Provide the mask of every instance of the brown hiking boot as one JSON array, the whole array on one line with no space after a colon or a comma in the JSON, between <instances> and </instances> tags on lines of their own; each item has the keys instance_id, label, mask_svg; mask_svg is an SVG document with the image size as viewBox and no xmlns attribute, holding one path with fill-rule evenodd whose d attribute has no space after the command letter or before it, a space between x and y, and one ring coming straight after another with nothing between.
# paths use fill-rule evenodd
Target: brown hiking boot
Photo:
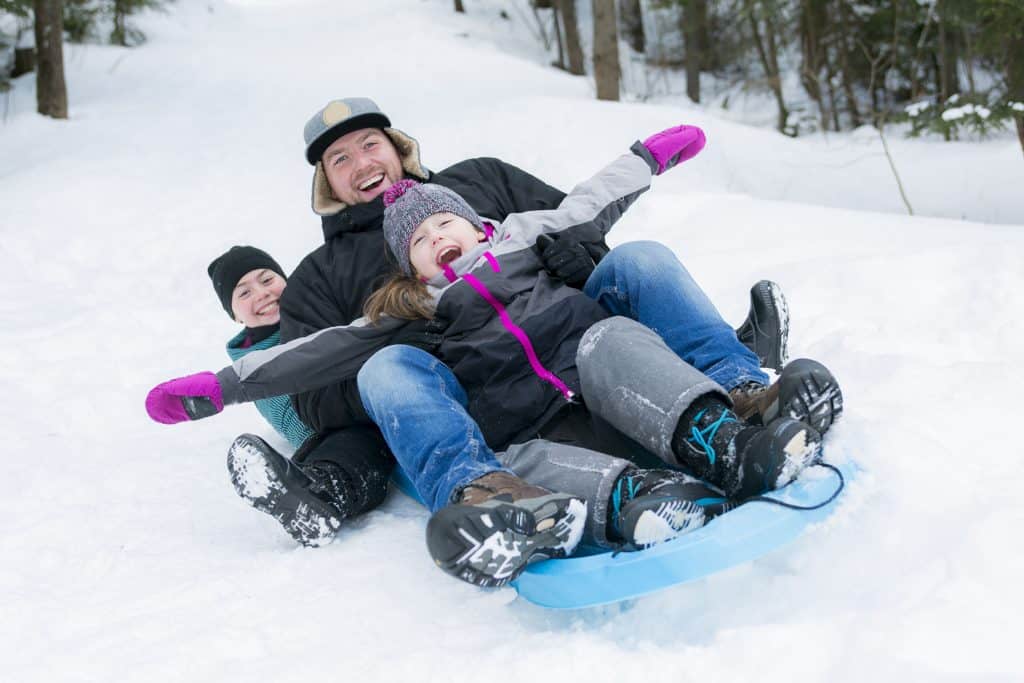
<instances>
[{"instance_id":1,"label":"brown hiking boot","mask_svg":"<svg viewBox=\"0 0 1024 683\"><path fill-rule=\"evenodd\" d=\"M446 572L464 581L485 587L502 586L515 579L531 561L568 556L581 540L588 508L582 499L529 484L513 474L495 471L476 479L463 488L456 503L446 506L433 515L427 524L427 547L436 564Z\"/></svg>"},{"instance_id":2,"label":"brown hiking boot","mask_svg":"<svg viewBox=\"0 0 1024 683\"><path fill-rule=\"evenodd\" d=\"M470 482L461 491L457 503L467 505L477 505L497 496L505 495L512 501L539 497L548 495L552 492L542 487L529 484L514 474L501 471L494 471Z\"/></svg>"},{"instance_id":3,"label":"brown hiking boot","mask_svg":"<svg viewBox=\"0 0 1024 683\"><path fill-rule=\"evenodd\" d=\"M776 382L769 386L752 383L745 383L729 392L734 404L733 410L739 418L751 424L766 425L779 417L790 417L809 425L823 435L841 415L843 408L843 397L837 381L830 371L820 363L807 359L798 359L786 365Z\"/></svg>"},{"instance_id":4,"label":"brown hiking boot","mask_svg":"<svg viewBox=\"0 0 1024 683\"><path fill-rule=\"evenodd\" d=\"M762 417L765 413L778 414L777 404L779 391L779 381L769 386L751 382L746 382L728 393L733 401L733 411L741 420L750 424L760 425L765 423Z\"/></svg>"}]
</instances>

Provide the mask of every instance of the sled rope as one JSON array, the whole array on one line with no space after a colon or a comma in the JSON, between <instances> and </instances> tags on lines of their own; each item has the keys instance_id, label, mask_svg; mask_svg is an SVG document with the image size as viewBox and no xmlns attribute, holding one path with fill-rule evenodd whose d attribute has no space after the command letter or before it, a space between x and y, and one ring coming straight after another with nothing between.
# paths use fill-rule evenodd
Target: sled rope
<instances>
[{"instance_id":1,"label":"sled rope","mask_svg":"<svg viewBox=\"0 0 1024 683\"><path fill-rule=\"evenodd\" d=\"M785 502L768 496L760 495L751 497L743 500L742 503L751 502L763 502L778 505L789 509L809 511L819 509L827 505L836 499L845 487L845 480L840 470L836 467L828 463L820 462L811 466L823 467L833 471L839 479L839 485L832 495L826 500L818 504L811 506L803 506Z\"/></svg>"}]
</instances>

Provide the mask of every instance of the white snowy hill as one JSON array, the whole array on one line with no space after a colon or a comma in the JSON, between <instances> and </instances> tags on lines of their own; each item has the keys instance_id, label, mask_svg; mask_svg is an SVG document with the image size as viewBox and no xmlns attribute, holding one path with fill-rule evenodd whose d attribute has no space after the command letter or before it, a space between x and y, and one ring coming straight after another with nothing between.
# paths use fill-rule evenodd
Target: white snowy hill
<instances>
[{"instance_id":1,"label":"white snowy hill","mask_svg":"<svg viewBox=\"0 0 1024 683\"><path fill-rule=\"evenodd\" d=\"M16 80L0 135L0 252L3 289L0 358L0 432L6 435L0 540L0 680L7 681L776 681L1007 681L1024 679L1017 643L1024 628L1024 466L1018 437L1024 307L1024 159L1012 135L981 143L890 140L918 218L905 215L878 139L869 131L794 140L732 122L690 104L597 103L587 81L550 69L515 12L511 21L498 18L499 1L466 2L469 15L455 15L449 0L181 0L140 23L151 40L138 49L68 45L65 54L72 119L59 123L34 114L34 76ZM745 566L623 605L575 612L544 611L504 591L483 593L435 569L422 543L426 511L398 493L323 549L298 549L274 522L234 496L223 461L233 436L252 430L282 446L252 407L235 408L214 419L167 428L147 420L142 401L150 386L167 378L227 364L222 344L235 330L216 303L204 268L211 258L236 242L262 246L291 268L322 239L318 220L309 210L310 169L303 160L301 126L325 101L338 96L373 96L398 126L420 140L424 163L436 170L468 156L500 156L567 190L644 135L683 122L704 126L710 142L702 156L663 177L612 232L612 242L654 238L671 245L731 321L743 319L750 283L766 277L781 282L791 302L791 355L818 358L834 370L846 390L846 417L826 438L827 451L854 458L864 467L834 515L788 548Z\"/></svg>"}]
</instances>

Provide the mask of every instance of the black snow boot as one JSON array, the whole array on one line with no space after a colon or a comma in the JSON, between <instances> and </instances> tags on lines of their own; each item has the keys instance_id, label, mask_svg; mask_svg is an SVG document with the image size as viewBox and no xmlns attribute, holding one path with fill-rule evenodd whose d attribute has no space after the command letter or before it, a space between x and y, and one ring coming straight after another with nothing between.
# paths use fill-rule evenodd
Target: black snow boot
<instances>
[{"instance_id":1,"label":"black snow boot","mask_svg":"<svg viewBox=\"0 0 1024 683\"><path fill-rule=\"evenodd\" d=\"M295 540L305 546L320 546L330 542L343 521L352 514L345 473L337 464L326 461L318 461L300 466L278 453L260 437L250 434L244 434L235 439L228 452L227 465L235 491L253 507L274 517Z\"/></svg>"},{"instance_id":2,"label":"black snow boot","mask_svg":"<svg viewBox=\"0 0 1024 683\"><path fill-rule=\"evenodd\" d=\"M681 465L698 477L723 490L728 498L741 500L780 488L794 480L802 470L820 457L820 435L812 427L791 418L779 418L765 426L749 425L743 422L717 397L707 396L699 399L684 413L673 437L673 449Z\"/></svg>"},{"instance_id":3,"label":"black snow boot","mask_svg":"<svg viewBox=\"0 0 1024 683\"><path fill-rule=\"evenodd\" d=\"M789 310L787 302L779 284L766 280L760 280L750 290L750 309L746 320L736 331L738 340L758 356L761 367L771 368L777 371L784 367L788 354Z\"/></svg>"},{"instance_id":4,"label":"black snow boot","mask_svg":"<svg viewBox=\"0 0 1024 683\"><path fill-rule=\"evenodd\" d=\"M841 415L843 408L843 396L837 380L829 370L819 362L808 359L798 359L786 365L776 382L769 386L752 383L742 385L729 392L734 404L734 412L742 419L753 424L766 424L780 417L789 417L800 421L814 428L819 434L824 435Z\"/></svg>"},{"instance_id":5,"label":"black snow boot","mask_svg":"<svg viewBox=\"0 0 1024 683\"><path fill-rule=\"evenodd\" d=\"M625 470L615 482L609 507L608 535L610 542L621 544L622 548L629 550L646 548L699 528L712 518L734 507L721 493L685 473L671 470L649 470L630 467Z\"/></svg>"},{"instance_id":6,"label":"black snow boot","mask_svg":"<svg viewBox=\"0 0 1024 683\"><path fill-rule=\"evenodd\" d=\"M440 568L461 580L483 587L503 586L516 578L532 560L565 557L574 550L582 535L587 513L586 503L581 499L528 484L511 473L495 471L474 480L461 491L457 503L446 506L433 515L427 524L427 545L431 556Z\"/></svg>"}]
</instances>

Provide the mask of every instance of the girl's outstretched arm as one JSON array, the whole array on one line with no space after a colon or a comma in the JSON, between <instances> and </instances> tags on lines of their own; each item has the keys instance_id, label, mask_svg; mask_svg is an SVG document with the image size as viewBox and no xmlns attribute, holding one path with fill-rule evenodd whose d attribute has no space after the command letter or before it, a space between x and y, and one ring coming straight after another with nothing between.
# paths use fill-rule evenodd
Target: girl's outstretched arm
<instances>
[{"instance_id":1,"label":"girl's outstretched arm","mask_svg":"<svg viewBox=\"0 0 1024 683\"><path fill-rule=\"evenodd\" d=\"M354 378L365 361L377 351L391 343L408 321L386 317L372 326L361 318L350 325L328 328L307 336L260 351L253 351L216 373L203 372L163 382L152 389L146 397L146 411L154 421L170 424L207 417L221 412L224 406L317 389L342 380Z\"/></svg>"},{"instance_id":2,"label":"girl's outstretched arm","mask_svg":"<svg viewBox=\"0 0 1024 683\"><path fill-rule=\"evenodd\" d=\"M173 424L189 420L201 419L221 412L224 406L221 388L216 376L210 372L203 372L163 382L156 386L148 393L145 403L147 412L153 420L165 424Z\"/></svg>"},{"instance_id":3,"label":"girl's outstretched arm","mask_svg":"<svg viewBox=\"0 0 1024 683\"><path fill-rule=\"evenodd\" d=\"M573 235L582 231L606 233L636 199L650 187L651 178L697 155L704 147L705 137L700 128L684 125L667 129L631 146L630 153L624 154L589 179L579 184L570 192L556 209L529 212L510 215L502 225L499 240L508 232L519 235L531 243L541 235L560 234Z\"/></svg>"}]
</instances>

